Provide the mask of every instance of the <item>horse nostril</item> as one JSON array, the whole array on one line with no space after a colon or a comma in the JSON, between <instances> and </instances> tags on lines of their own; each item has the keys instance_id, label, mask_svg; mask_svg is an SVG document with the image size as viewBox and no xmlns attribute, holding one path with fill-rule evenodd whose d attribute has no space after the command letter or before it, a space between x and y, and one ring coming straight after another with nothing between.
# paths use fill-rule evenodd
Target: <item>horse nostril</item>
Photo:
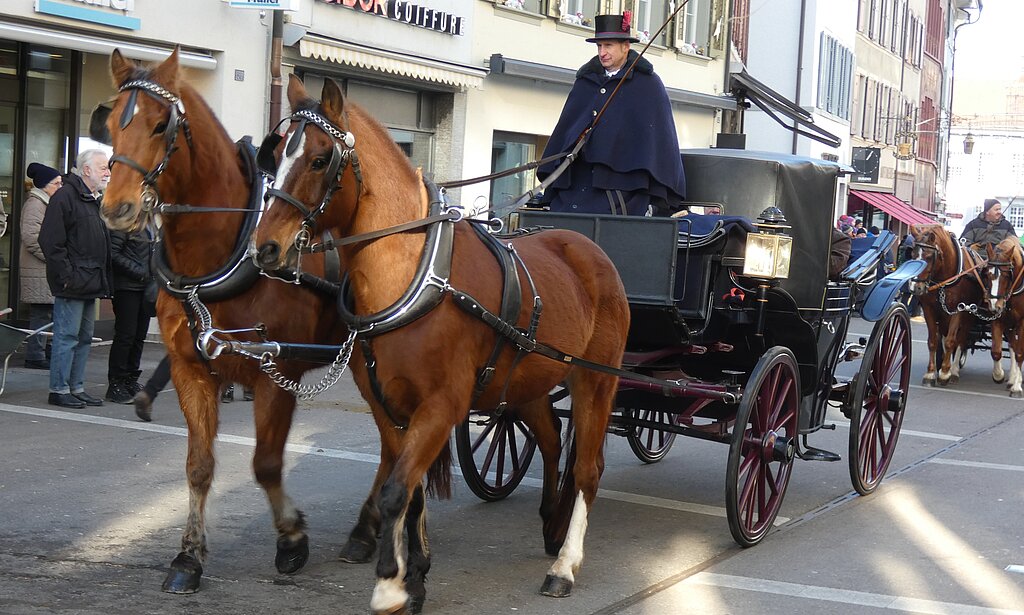
<instances>
[{"instance_id":1,"label":"horse nostril","mask_svg":"<svg viewBox=\"0 0 1024 615\"><path fill-rule=\"evenodd\" d=\"M271 267L277 265L281 251L280 246L273 240L262 245L258 251L258 262L263 267Z\"/></svg>"}]
</instances>

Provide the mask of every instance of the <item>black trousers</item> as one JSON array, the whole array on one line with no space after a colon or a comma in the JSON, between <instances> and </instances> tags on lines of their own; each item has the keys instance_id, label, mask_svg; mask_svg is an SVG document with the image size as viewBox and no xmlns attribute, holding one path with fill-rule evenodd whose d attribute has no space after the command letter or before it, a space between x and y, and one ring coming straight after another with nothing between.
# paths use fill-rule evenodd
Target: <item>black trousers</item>
<instances>
[{"instance_id":1,"label":"black trousers","mask_svg":"<svg viewBox=\"0 0 1024 615\"><path fill-rule=\"evenodd\" d=\"M112 383L118 380L137 380L141 373L140 364L144 342L151 318L143 313L144 297L144 290L115 290L112 302L115 317L114 328L114 336L109 356L108 371L108 381Z\"/></svg>"},{"instance_id":2,"label":"black trousers","mask_svg":"<svg viewBox=\"0 0 1024 615\"><path fill-rule=\"evenodd\" d=\"M144 390L149 396L151 400L155 400L158 395L166 386L170 378L170 360L169 355L164 355L154 372L144 386Z\"/></svg>"}]
</instances>

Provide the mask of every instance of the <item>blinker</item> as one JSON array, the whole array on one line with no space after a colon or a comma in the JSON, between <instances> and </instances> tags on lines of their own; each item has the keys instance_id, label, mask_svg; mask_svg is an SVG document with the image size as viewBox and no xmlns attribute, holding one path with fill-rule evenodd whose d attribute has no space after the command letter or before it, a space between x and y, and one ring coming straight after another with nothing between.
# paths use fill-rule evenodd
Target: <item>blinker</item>
<instances>
[{"instance_id":1,"label":"blinker","mask_svg":"<svg viewBox=\"0 0 1024 615\"><path fill-rule=\"evenodd\" d=\"M138 90L134 89L131 89L120 118L119 123L120 129L123 130L129 125L134 117L137 101Z\"/></svg>"},{"instance_id":2,"label":"blinker","mask_svg":"<svg viewBox=\"0 0 1024 615\"><path fill-rule=\"evenodd\" d=\"M272 178L275 176L277 166L274 152L284 137L276 132L270 132L264 139L260 145L256 155L257 164L257 168L266 175Z\"/></svg>"}]
</instances>

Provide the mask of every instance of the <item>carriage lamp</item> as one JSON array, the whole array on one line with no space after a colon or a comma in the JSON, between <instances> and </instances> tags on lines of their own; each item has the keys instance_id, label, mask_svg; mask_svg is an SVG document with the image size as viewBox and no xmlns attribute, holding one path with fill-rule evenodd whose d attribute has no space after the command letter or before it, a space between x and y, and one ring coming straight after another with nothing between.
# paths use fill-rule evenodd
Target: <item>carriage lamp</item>
<instances>
[{"instance_id":1,"label":"carriage lamp","mask_svg":"<svg viewBox=\"0 0 1024 615\"><path fill-rule=\"evenodd\" d=\"M767 207L759 216L756 226L759 232L747 234L743 272L743 276L765 279L788 279L791 260L793 239L784 232L790 228L781 210L776 207Z\"/></svg>"}]
</instances>

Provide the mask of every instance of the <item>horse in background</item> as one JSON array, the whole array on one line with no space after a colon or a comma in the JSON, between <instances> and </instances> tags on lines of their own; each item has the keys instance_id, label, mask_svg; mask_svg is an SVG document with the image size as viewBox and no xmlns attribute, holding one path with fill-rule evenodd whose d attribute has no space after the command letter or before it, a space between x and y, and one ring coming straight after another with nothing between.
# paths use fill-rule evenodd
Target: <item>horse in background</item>
<instances>
[{"instance_id":1,"label":"horse in background","mask_svg":"<svg viewBox=\"0 0 1024 615\"><path fill-rule=\"evenodd\" d=\"M1006 335L1011 352L1011 362L1008 386L1011 398L1024 398L1022 387L1022 362L1024 362L1024 341L1021 330L1024 319L1024 251L1017 236L1010 236L994 246L986 246L989 253L989 265L996 289L993 311L1001 316L997 321L1002 331ZM995 333L993 333L993 356L997 346ZM1002 335L1000 335L998 346L1001 354Z\"/></svg>"},{"instance_id":2,"label":"horse in background","mask_svg":"<svg viewBox=\"0 0 1024 615\"><path fill-rule=\"evenodd\" d=\"M145 225L157 198L165 202L219 210L208 213L163 213L158 246L173 274L199 279L229 263L249 241L244 225L251 203L260 204L260 189L255 171L195 89L180 79L177 48L165 61L150 71L123 57L116 49L111 56L112 81L119 92L107 123L115 153L110 182L103 199L102 213L110 228L129 231ZM235 355L205 361L199 356L190 322L204 317L185 296L160 292L156 310L163 338L171 361L171 373L189 433L186 472L189 488L189 510L179 552L162 586L165 592L190 593L198 590L208 550L205 523L206 503L214 472L213 443L217 435L219 391L226 383L237 382L253 388L256 445L252 460L254 476L267 495L277 533L276 568L284 574L300 570L309 556L304 516L285 491L282 478L283 453L296 405L296 397L263 375L259 362ZM349 332L336 313L335 297L255 275L229 298L209 302L210 326L246 330L261 322L272 339L300 343L341 343ZM369 497L353 535L374 537L377 531L375 507ZM294 360L278 362L279 372L294 383L317 364ZM323 255L309 258L304 265L310 273L324 277L325 261ZM365 562L372 553L373 539L367 555L365 541L355 544ZM260 341L255 333L234 333L235 340Z\"/></svg>"},{"instance_id":3,"label":"horse in background","mask_svg":"<svg viewBox=\"0 0 1024 615\"><path fill-rule=\"evenodd\" d=\"M618 377L519 351L513 342L500 349L491 380L477 395L478 375L496 351L497 329L470 313L485 307L493 316L502 312L504 274L523 280L515 313L504 322L527 332L536 328L535 339L570 355L611 366L621 365L630 316L624 289L614 266L600 248L577 233L552 230L493 243L469 221L447 221L367 239L340 248L352 301L341 306L357 325L367 363L374 365L375 386L356 373L356 382L371 407L382 434L382 457L394 458L393 470L380 491L382 541L371 608L374 613L417 612L425 599L424 577L430 565L421 482L429 465L444 450L452 429L467 417L470 408L487 409L507 406L529 425L545 462L540 512L546 551L558 555L540 590L550 596L568 596L583 558L583 539L603 468L603 448ZM382 126L359 107L345 100L338 85L328 78L323 87L321 104L310 98L300 80L293 76L287 89L293 119L275 152L279 165L269 206L255 234L261 267L269 269L293 265L311 232L333 228L336 236L350 239L419 220L444 209L440 200L432 200L419 175ZM563 381L571 392L575 439L560 480L558 466L562 446L547 393ZM409 296L430 285L438 287L436 303L407 323L381 334L373 323L387 323L383 316L402 312ZM420 286L424 266L432 269L438 259L450 264L450 274ZM451 238L448 247L433 248L431 234L445 232ZM503 269L498 260L506 252L517 265Z\"/></svg>"},{"instance_id":4,"label":"horse in background","mask_svg":"<svg viewBox=\"0 0 1024 615\"><path fill-rule=\"evenodd\" d=\"M920 224L912 227L911 232L914 238L913 257L926 261L926 267L917 277L912 289L919 298L928 330L929 361L922 383L927 385L956 383L959 379L959 358L966 350L967 338L975 318L970 312L958 309L962 305L980 305L987 295L986 285L970 251L956 242L954 236L941 224ZM993 379L1001 383L1005 377L1001 363L994 355Z\"/></svg>"}]
</instances>

